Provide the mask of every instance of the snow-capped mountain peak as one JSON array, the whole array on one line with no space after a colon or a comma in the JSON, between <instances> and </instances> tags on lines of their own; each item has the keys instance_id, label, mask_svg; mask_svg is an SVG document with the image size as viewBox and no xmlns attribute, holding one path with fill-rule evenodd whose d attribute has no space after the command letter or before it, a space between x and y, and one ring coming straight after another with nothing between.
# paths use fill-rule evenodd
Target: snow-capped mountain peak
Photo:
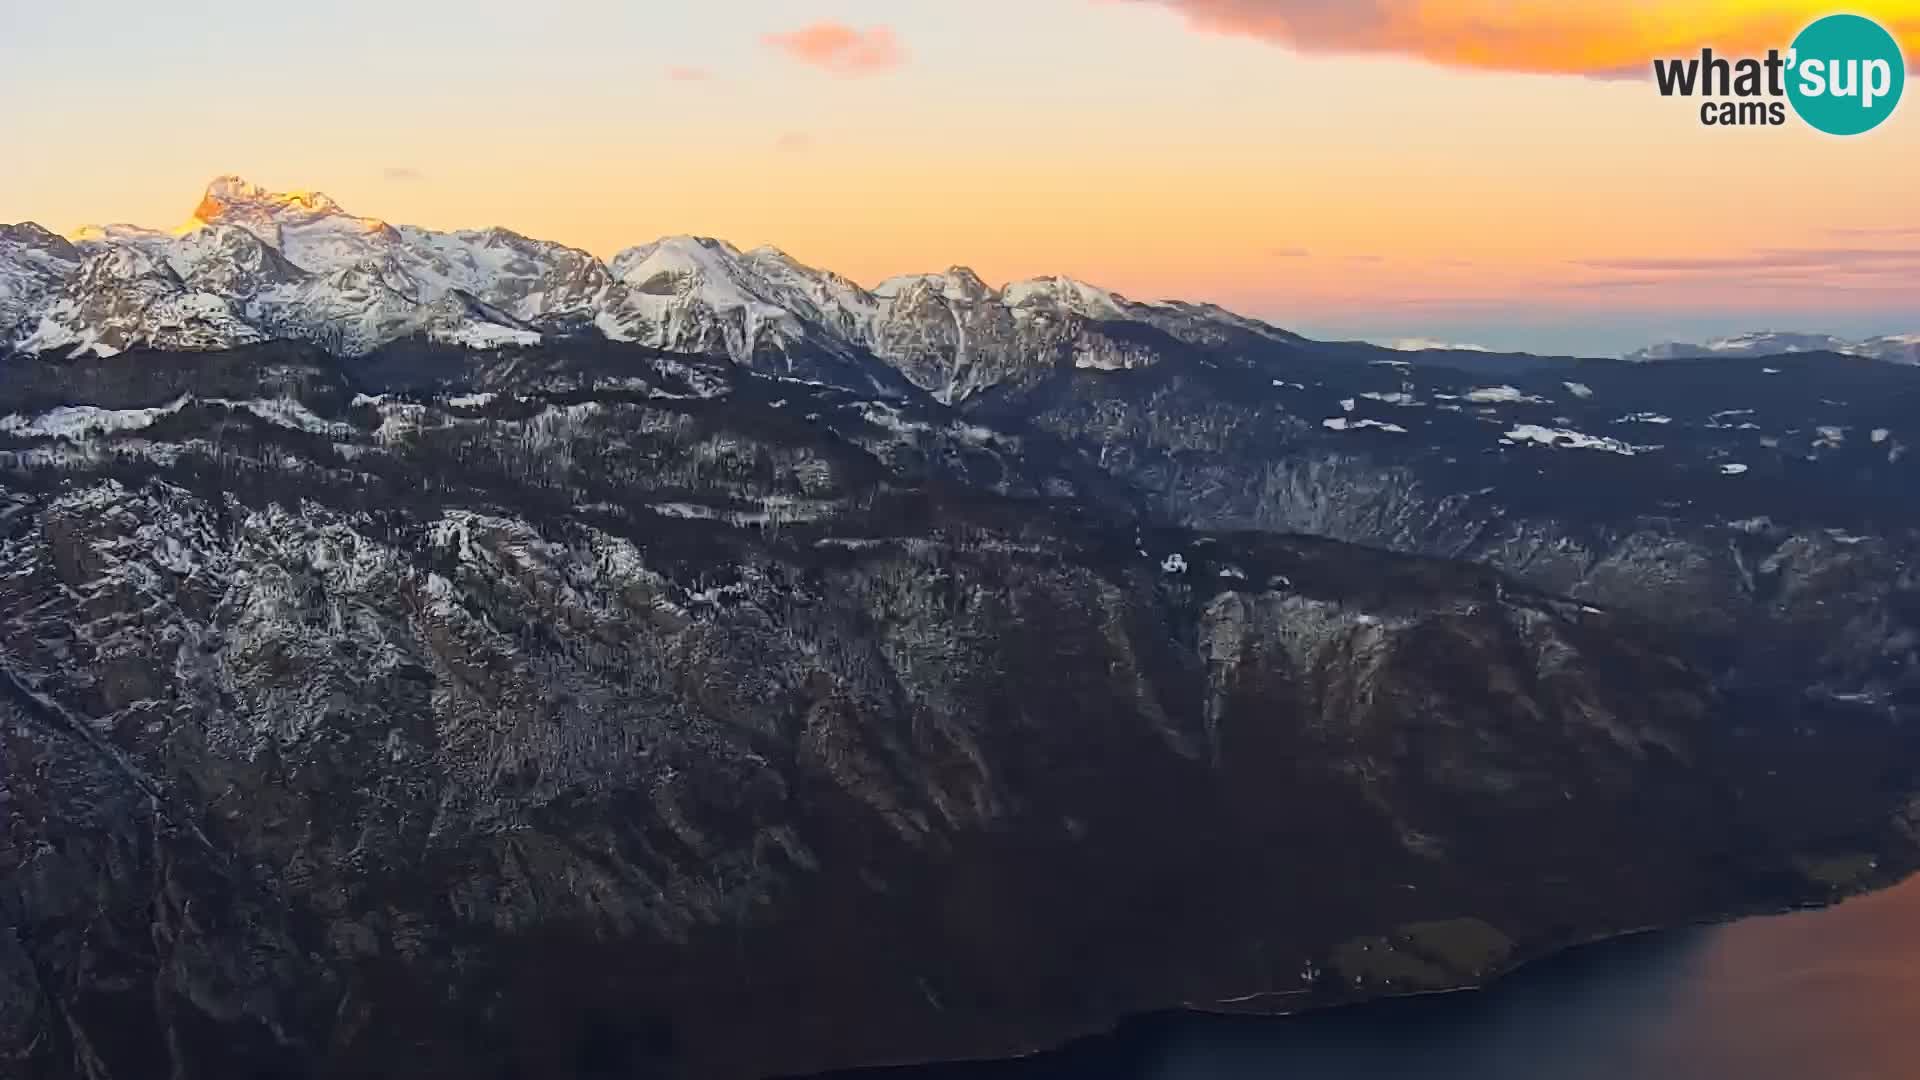
<instances>
[{"instance_id":1,"label":"snow-capped mountain peak","mask_svg":"<svg viewBox=\"0 0 1920 1080\"><path fill-rule=\"evenodd\" d=\"M587 252L497 228L445 233L353 215L331 197L316 191L277 192L232 175L214 178L184 225L167 231L129 225L90 226L56 247L22 227L0 250L0 348L109 350L177 341L218 348L264 337L298 337L343 352L365 352L388 340L417 333L478 347L533 343L540 337L528 320L589 319L610 299L613 277L605 263ZM195 335L147 334L135 324L126 283L142 279L147 301L172 290L205 295L224 303L230 317L200 321ZM72 321L108 309L116 313L114 326L86 327ZM65 287L66 304L56 313L53 294ZM83 267L82 258L102 257L101 262Z\"/></svg>"},{"instance_id":2,"label":"snow-capped mountain peak","mask_svg":"<svg viewBox=\"0 0 1920 1080\"><path fill-rule=\"evenodd\" d=\"M610 268L615 278L644 292L663 294L684 288L729 286L744 293L740 263L741 253L727 242L709 237L680 235L666 237L620 251L611 261Z\"/></svg>"},{"instance_id":3,"label":"snow-capped mountain peak","mask_svg":"<svg viewBox=\"0 0 1920 1080\"><path fill-rule=\"evenodd\" d=\"M210 183L200 203L175 235L186 235L212 226L233 226L244 229L285 255L294 264L312 272L325 272L366 257L372 249L400 242L397 233L384 221L347 214L333 199L319 192L274 193L236 176L222 176Z\"/></svg>"},{"instance_id":4,"label":"snow-capped mountain peak","mask_svg":"<svg viewBox=\"0 0 1920 1080\"><path fill-rule=\"evenodd\" d=\"M211 182L190 220L202 224L213 224L254 219L286 220L346 214L337 202L324 193L304 191L277 193L234 175L218 177Z\"/></svg>"},{"instance_id":5,"label":"snow-capped mountain peak","mask_svg":"<svg viewBox=\"0 0 1920 1080\"><path fill-rule=\"evenodd\" d=\"M615 255L608 266L615 283L600 298L595 324L610 337L670 350L725 355L745 364L764 352L784 352L807 336L810 325L796 309L809 305L793 291L793 277L807 277L798 264L760 251L749 257L724 240L679 234L629 248Z\"/></svg>"},{"instance_id":6,"label":"snow-capped mountain peak","mask_svg":"<svg viewBox=\"0 0 1920 1080\"><path fill-rule=\"evenodd\" d=\"M13 225L0 225L0 244L43 253L50 258L77 261L80 257L79 251L66 239L36 223L31 221Z\"/></svg>"},{"instance_id":7,"label":"snow-capped mountain peak","mask_svg":"<svg viewBox=\"0 0 1920 1080\"><path fill-rule=\"evenodd\" d=\"M240 297L250 296L267 287L293 282L305 277L305 273L286 259L279 250L261 240L253 233L238 226L219 224L181 235L164 250L167 263L181 278L209 291Z\"/></svg>"},{"instance_id":8,"label":"snow-capped mountain peak","mask_svg":"<svg viewBox=\"0 0 1920 1080\"><path fill-rule=\"evenodd\" d=\"M888 299L899 298L917 290L955 301L971 302L997 295L974 270L963 266L953 266L943 273L906 274L888 278L874 288L874 295Z\"/></svg>"},{"instance_id":9,"label":"snow-capped mountain peak","mask_svg":"<svg viewBox=\"0 0 1920 1080\"><path fill-rule=\"evenodd\" d=\"M1049 276L1011 283L1001 291L1007 305L1015 308L1050 307L1094 319L1111 319L1123 317L1126 301L1116 293L1069 277Z\"/></svg>"}]
</instances>

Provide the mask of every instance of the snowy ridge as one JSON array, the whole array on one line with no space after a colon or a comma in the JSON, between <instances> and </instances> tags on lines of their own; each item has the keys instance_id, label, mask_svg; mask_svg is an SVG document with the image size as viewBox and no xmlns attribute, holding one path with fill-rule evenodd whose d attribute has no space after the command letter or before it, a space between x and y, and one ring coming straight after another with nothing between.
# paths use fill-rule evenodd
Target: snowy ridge
<instances>
[{"instance_id":1,"label":"snowy ridge","mask_svg":"<svg viewBox=\"0 0 1920 1080\"><path fill-rule=\"evenodd\" d=\"M198 402L205 405L245 411L272 424L293 430L339 437L353 435L352 425L320 418L298 400L287 398L233 400L222 398L196 399L192 394L185 394L163 405L146 408L110 409L87 405L58 407L35 415L8 414L0 417L0 435L31 439L63 439L76 441L117 432L141 430Z\"/></svg>"},{"instance_id":2,"label":"snowy ridge","mask_svg":"<svg viewBox=\"0 0 1920 1080\"><path fill-rule=\"evenodd\" d=\"M1463 343L1452 343L1423 337L1396 339L1386 344L1396 351L1410 352L1441 351L1488 352L1492 351L1483 345Z\"/></svg>"},{"instance_id":3,"label":"snowy ridge","mask_svg":"<svg viewBox=\"0 0 1920 1080\"><path fill-rule=\"evenodd\" d=\"M1861 340L1852 340L1826 334L1763 331L1718 338L1705 343L1665 342L1626 354L1625 359L1634 362L1647 362L1724 357L1762 357L1811 352L1826 352L1864 357L1893 363L1920 365L1920 333L1889 335Z\"/></svg>"},{"instance_id":4,"label":"snowy ridge","mask_svg":"<svg viewBox=\"0 0 1920 1080\"><path fill-rule=\"evenodd\" d=\"M278 338L310 341L337 353L357 356L409 335L480 350L535 345L547 334L587 331L668 351L720 357L782 375L885 388L904 379L951 403L1011 379L1061 366L1114 371L1158 362L1154 349L1101 332L1104 324L1139 323L1191 344L1214 345L1242 338L1297 343L1296 336L1209 305L1164 302L1143 304L1071 277L1042 277L993 288L967 268L891 278L871 289L766 245L746 252L717 239L676 235L625 249L604 262L588 252L497 228L443 232L354 215L322 192L273 192L233 175L214 179L186 222L170 231L123 224L84 227L68 242L33 224L0 228L0 348L29 352L106 355L135 348L218 349Z\"/></svg>"},{"instance_id":5,"label":"snowy ridge","mask_svg":"<svg viewBox=\"0 0 1920 1080\"><path fill-rule=\"evenodd\" d=\"M441 234L347 214L332 198L318 192L273 193L234 176L216 178L186 223L170 232L127 225L85 226L70 243L29 224L0 231L0 341L19 351L106 355L133 348L222 349L272 338L304 339L345 354L365 353L392 339L414 335L473 348L537 344L542 336L523 319L578 313L605 282L605 269L587 253L498 231Z\"/></svg>"}]
</instances>

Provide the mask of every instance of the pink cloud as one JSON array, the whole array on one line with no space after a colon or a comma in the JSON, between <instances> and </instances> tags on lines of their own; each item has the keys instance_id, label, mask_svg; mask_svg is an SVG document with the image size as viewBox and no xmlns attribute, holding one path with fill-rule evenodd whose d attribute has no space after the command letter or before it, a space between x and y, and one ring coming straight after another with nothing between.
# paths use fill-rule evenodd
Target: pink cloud
<instances>
[{"instance_id":1,"label":"pink cloud","mask_svg":"<svg viewBox=\"0 0 1920 1080\"><path fill-rule=\"evenodd\" d=\"M666 70L666 75L669 80L680 82L697 82L708 81L713 78L712 73L702 68L687 66L671 66Z\"/></svg>"},{"instance_id":2,"label":"pink cloud","mask_svg":"<svg viewBox=\"0 0 1920 1080\"><path fill-rule=\"evenodd\" d=\"M1646 257L1607 258L1575 260L1573 265L1601 271L1725 274L1762 272L1772 270L1855 270L1891 267L1906 273L1920 265L1920 252L1886 248L1769 248L1730 256Z\"/></svg>"},{"instance_id":3,"label":"pink cloud","mask_svg":"<svg viewBox=\"0 0 1920 1080\"><path fill-rule=\"evenodd\" d=\"M1311 53L1373 53L1412 57L1440 65L1473 69L1615 77L1647 74L1652 58L1687 55L1710 43L1723 53L1761 52L1770 47L1785 47L1803 25L1832 8L1822 0L1501 0L1127 0L1166 8L1180 14L1195 30L1256 39ZM1911 67L1920 41L1920 16L1898 15L1881 20L1906 45Z\"/></svg>"},{"instance_id":4,"label":"pink cloud","mask_svg":"<svg viewBox=\"0 0 1920 1080\"><path fill-rule=\"evenodd\" d=\"M1900 239L1910 237L1920 237L1920 226L1888 226L1886 227L1837 227L1826 230L1830 235L1852 237Z\"/></svg>"},{"instance_id":5,"label":"pink cloud","mask_svg":"<svg viewBox=\"0 0 1920 1080\"><path fill-rule=\"evenodd\" d=\"M790 32L764 34L763 41L793 59L837 75L858 76L874 74L897 68L905 62L906 53L893 31L883 25L862 30L835 22L818 22Z\"/></svg>"}]
</instances>

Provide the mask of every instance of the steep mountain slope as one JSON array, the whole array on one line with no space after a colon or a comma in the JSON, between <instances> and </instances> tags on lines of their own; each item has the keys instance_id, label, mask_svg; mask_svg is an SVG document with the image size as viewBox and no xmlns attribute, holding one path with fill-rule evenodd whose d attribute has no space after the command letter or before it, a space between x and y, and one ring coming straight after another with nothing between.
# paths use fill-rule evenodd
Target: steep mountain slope
<instances>
[{"instance_id":1,"label":"steep mountain slope","mask_svg":"<svg viewBox=\"0 0 1920 1080\"><path fill-rule=\"evenodd\" d=\"M1727 679L1795 695L1812 691L1910 707L1920 700L1920 583L1912 571L1920 551L1920 512L1906 493L1920 488L1912 418L1920 404L1920 371L1821 353L1763 361L1708 361L1645 366L1603 362L1511 376L1505 381L1403 364L1358 364L1306 355L1251 368L1211 363L1203 356L1137 373L1070 373L984 399L969 411L984 424L1036 427L1069 441L1168 518L1196 527L1305 532L1409 552L1486 562L1548 590L1639 613L1681 632L1727 633Z\"/></svg>"},{"instance_id":2,"label":"steep mountain slope","mask_svg":"<svg viewBox=\"0 0 1920 1080\"><path fill-rule=\"evenodd\" d=\"M411 341L349 364L300 347L18 360L0 370L0 683L0 1058L27 1077L190 1075L752 1077L896 1060L1026 1050L1143 1010L1225 1001L1276 1009L1474 982L1540 950L1597 933L1830 895L1837 867L1866 867L1853 886L1914 864L1914 739L1883 712L1819 701L1729 699L1712 684L1712 655L1628 617L1528 589L1486 570L1318 540L1165 528L1131 518L1099 466L1039 431L1001 429L932 402L895 401L606 342L477 352ZM1154 369L1066 378L1168 377Z\"/></svg>"}]
</instances>

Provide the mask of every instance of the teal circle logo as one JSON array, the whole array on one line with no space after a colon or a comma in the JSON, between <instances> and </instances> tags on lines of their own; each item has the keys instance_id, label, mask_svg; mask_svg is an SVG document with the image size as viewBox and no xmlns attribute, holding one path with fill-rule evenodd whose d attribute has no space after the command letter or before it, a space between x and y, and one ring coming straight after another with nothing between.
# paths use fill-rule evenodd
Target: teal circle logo
<instances>
[{"instance_id":1,"label":"teal circle logo","mask_svg":"<svg viewBox=\"0 0 1920 1080\"><path fill-rule=\"evenodd\" d=\"M1843 136L1862 134L1879 126L1893 113L1904 91L1907 65L1897 40L1876 22L1858 15L1840 14L1823 17L1805 28L1794 40L1788 62L1790 68L1788 96L1795 111L1807 124L1827 134Z\"/></svg>"}]
</instances>

